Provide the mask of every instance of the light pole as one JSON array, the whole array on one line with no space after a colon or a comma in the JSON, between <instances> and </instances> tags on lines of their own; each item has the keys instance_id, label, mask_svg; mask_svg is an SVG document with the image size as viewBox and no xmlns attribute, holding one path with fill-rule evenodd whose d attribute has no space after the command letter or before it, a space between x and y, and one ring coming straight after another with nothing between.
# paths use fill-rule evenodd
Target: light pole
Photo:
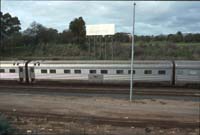
<instances>
[{"instance_id":1,"label":"light pole","mask_svg":"<svg viewBox=\"0 0 200 135\"><path fill-rule=\"evenodd\" d=\"M131 52L132 50L131 55L131 72L130 87L130 101L132 101L133 91L133 67L134 53L134 37L135 23L135 8L136 4L134 1L133 10L133 27L132 31L133 29L132 34L132 45L131 49L132 47Z\"/></svg>"}]
</instances>

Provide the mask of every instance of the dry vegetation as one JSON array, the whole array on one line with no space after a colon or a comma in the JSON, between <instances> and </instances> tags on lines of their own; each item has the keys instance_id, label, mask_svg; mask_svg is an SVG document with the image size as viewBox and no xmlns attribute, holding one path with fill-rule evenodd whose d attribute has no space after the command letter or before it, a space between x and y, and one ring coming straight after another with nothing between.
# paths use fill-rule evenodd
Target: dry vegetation
<instances>
[{"instance_id":1,"label":"dry vegetation","mask_svg":"<svg viewBox=\"0 0 200 135\"><path fill-rule=\"evenodd\" d=\"M89 54L89 47L87 50L83 50L78 47L74 44L41 44L33 48L30 46L25 46L27 47L22 46L18 47L13 47L6 51L7 53L6 54L2 54L2 59L55 59L53 60L62 59L66 59L78 60L76 59L85 60L93 60L97 59L102 60L112 60L110 59L119 60L128 60L130 59L131 51L131 43L126 43L114 42L113 44L109 43L106 46L106 54L105 52L105 48L104 44L96 44L96 50L95 52L94 47L91 43L91 51ZM136 42L135 49L135 59L140 60L200 60L200 43L183 43L161 42ZM112 53L113 52L113 56L112 58ZM112 47L113 47L113 51L112 51Z\"/></svg>"}]
</instances>

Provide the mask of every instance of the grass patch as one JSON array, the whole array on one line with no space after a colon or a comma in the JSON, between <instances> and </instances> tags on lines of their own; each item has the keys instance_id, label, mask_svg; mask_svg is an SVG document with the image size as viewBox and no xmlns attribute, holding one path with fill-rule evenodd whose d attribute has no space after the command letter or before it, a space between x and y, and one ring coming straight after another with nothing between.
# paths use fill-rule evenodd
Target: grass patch
<instances>
[{"instance_id":1,"label":"grass patch","mask_svg":"<svg viewBox=\"0 0 200 135\"><path fill-rule=\"evenodd\" d=\"M188 46L198 46L196 45L200 46L200 43L188 43L182 42L184 43L176 43L177 45Z\"/></svg>"}]
</instances>

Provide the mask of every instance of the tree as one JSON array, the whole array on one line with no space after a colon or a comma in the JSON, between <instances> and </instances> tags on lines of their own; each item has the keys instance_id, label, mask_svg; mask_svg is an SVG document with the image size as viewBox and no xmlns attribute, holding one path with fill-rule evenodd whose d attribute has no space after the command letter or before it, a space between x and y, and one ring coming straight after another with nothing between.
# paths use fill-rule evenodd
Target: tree
<instances>
[{"instance_id":1,"label":"tree","mask_svg":"<svg viewBox=\"0 0 200 135\"><path fill-rule=\"evenodd\" d=\"M74 20L70 22L69 29L72 33L74 37L73 41L75 42L73 43L77 43L82 46L79 47L86 49L84 48L86 48L85 44L86 38L86 29L85 22L82 17L78 17L80 18L75 18Z\"/></svg>"},{"instance_id":2,"label":"tree","mask_svg":"<svg viewBox=\"0 0 200 135\"><path fill-rule=\"evenodd\" d=\"M40 24L36 22L32 22L30 26L31 27L29 27L23 32L24 38L25 36L26 43L34 45L37 45L39 42L39 33L44 29L46 28L44 27Z\"/></svg>"},{"instance_id":3,"label":"tree","mask_svg":"<svg viewBox=\"0 0 200 135\"><path fill-rule=\"evenodd\" d=\"M20 23L20 22L18 18L16 17L12 17L9 13L3 14L1 11L0 13L0 19L1 23L0 28L1 49L1 52L4 53L6 49L7 48L11 47L13 42L14 41L10 38L13 38L13 35L19 33L20 28L21 30Z\"/></svg>"},{"instance_id":4,"label":"tree","mask_svg":"<svg viewBox=\"0 0 200 135\"><path fill-rule=\"evenodd\" d=\"M166 40L166 36L162 35L158 35L152 38L154 38L154 41L165 41Z\"/></svg>"},{"instance_id":5,"label":"tree","mask_svg":"<svg viewBox=\"0 0 200 135\"><path fill-rule=\"evenodd\" d=\"M175 38L174 34L169 34L167 37L167 41L176 42L176 36Z\"/></svg>"},{"instance_id":6,"label":"tree","mask_svg":"<svg viewBox=\"0 0 200 135\"><path fill-rule=\"evenodd\" d=\"M200 42L200 34L198 32L197 34L193 34L193 42Z\"/></svg>"},{"instance_id":7,"label":"tree","mask_svg":"<svg viewBox=\"0 0 200 135\"><path fill-rule=\"evenodd\" d=\"M48 44L46 43L56 42L57 40L58 35L58 31L55 29L51 28L47 28L43 26L43 25L36 22L32 22L34 23L31 23L30 27L23 32L25 36L25 38L29 40L30 43L28 44L36 44L34 45L41 43Z\"/></svg>"},{"instance_id":8,"label":"tree","mask_svg":"<svg viewBox=\"0 0 200 135\"><path fill-rule=\"evenodd\" d=\"M73 39L73 33L72 32L68 30L64 30L63 32L59 34L59 41L62 43L72 43Z\"/></svg>"},{"instance_id":9,"label":"tree","mask_svg":"<svg viewBox=\"0 0 200 135\"><path fill-rule=\"evenodd\" d=\"M41 27L38 31L37 36L40 44L41 43L45 43L43 44L51 43L55 43L57 40L58 35L58 31L56 29L50 28Z\"/></svg>"},{"instance_id":10,"label":"tree","mask_svg":"<svg viewBox=\"0 0 200 135\"><path fill-rule=\"evenodd\" d=\"M182 34L179 30L176 34L169 34L167 38L168 41L175 42L183 42L183 38L184 39Z\"/></svg>"},{"instance_id":11,"label":"tree","mask_svg":"<svg viewBox=\"0 0 200 135\"><path fill-rule=\"evenodd\" d=\"M128 33L118 32L119 33L115 33L114 38L115 41L122 42L130 42L130 35L129 37Z\"/></svg>"},{"instance_id":12,"label":"tree","mask_svg":"<svg viewBox=\"0 0 200 135\"><path fill-rule=\"evenodd\" d=\"M13 17L8 13L4 14L1 12L0 11L0 16L1 24L0 28L1 30L1 38L5 37L3 35L3 34L9 36L10 36L15 33L18 33L21 28L20 26L20 22L18 18L17 17Z\"/></svg>"},{"instance_id":13,"label":"tree","mask_svg":"<svg viewBox=\"0 0 200 135\"><path fill-rule=\"evenodd\" d=\"M189 42L193 42L193 34L190 33L188 34L184 37L184 41L188 43Z\"/></svg>"},{"instance_id":14,"label":"tree","mask_svg":"<svg viewBox=\"0 0 200 135\"><path fill-rule=\"evenodd\" d=\"M183 36L181 32L179 30L176 34L176 42L182 42L183 40Z\"/></svg>"}]
</instances>

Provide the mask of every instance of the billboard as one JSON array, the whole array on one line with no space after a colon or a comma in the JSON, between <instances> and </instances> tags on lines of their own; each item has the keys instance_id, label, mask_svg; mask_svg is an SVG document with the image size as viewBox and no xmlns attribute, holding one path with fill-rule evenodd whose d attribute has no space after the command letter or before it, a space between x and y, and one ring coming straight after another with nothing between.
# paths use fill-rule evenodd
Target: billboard
<instances>
[{"instance_id":1,"label":"billboard","mask_svg":"<svg viewBox=\"0 0 200 135\"><path fill-rule=\"evenodd\" d=\"M95 25L86 25L86 35L88 36L101 35L105 36L106 35L114 35L115 33L115 24L99 24Z\"/></svg>"}]
</instances>

